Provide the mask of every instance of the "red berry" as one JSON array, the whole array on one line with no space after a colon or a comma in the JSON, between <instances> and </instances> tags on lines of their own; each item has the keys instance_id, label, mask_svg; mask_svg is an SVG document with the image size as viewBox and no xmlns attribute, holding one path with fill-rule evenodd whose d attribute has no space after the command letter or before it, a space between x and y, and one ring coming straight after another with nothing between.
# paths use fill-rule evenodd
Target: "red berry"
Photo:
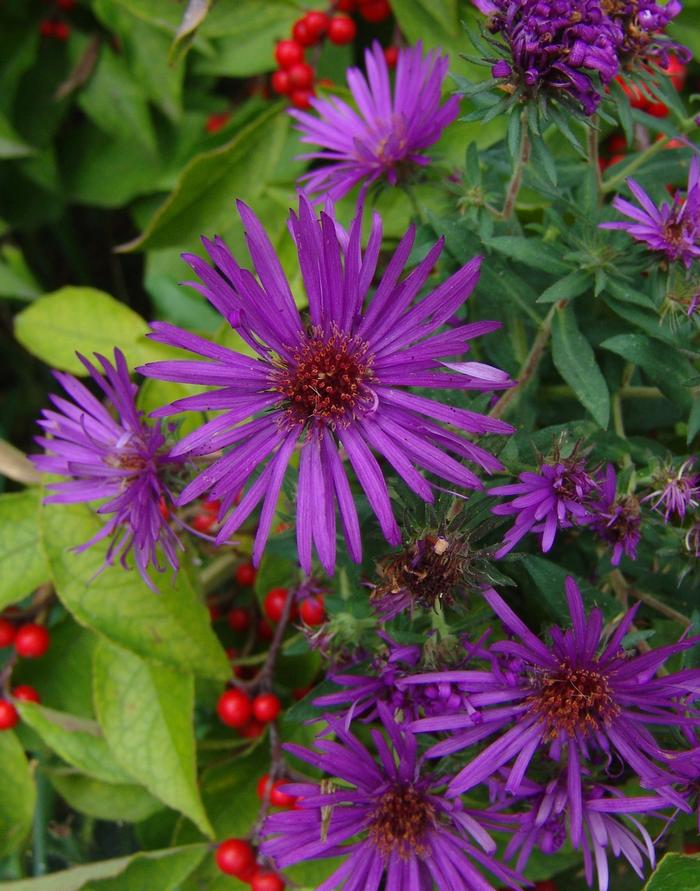
<instances>
[{"instance_id":1,"label":"red berry","mask_svg":"<svg viewBox=\"0 0 700 891\"><path fill-rule=\"evenodd\" d=\"M309 90L295 90L291 93L290 100L293 106L298 109L305 110L311 107L311 103L310 101L313 96L313 92Z\"/></svg>"},{"instance_id":2,"label":"red berry","mask_svg":"<svg viewBox=\"0 0 700 891\"><path fill-rule=\"evenodd\" d=\"M687 72L686 66L675 56L669 56L668 65L664 72L671 78L674 88L678 91L682 90L686 80Z\"/></svg>"},{"instance_id":3,"label":"red berry","mask_svg":"<svg viewBox=\"0 0 700 891\"><path fill-rule=\"evenodd\" d=\"M295 701L299 701L305 698L305 697L313 688L313 684L311 684L306 686L292 689L292 697Z\"/></svg>"},{"instance_id":4,"label":"red berry","mask_svg":"<svg viewBox=\"0 0 700 891\"><path fill-rule=\"evenodd\" d=\"M216 516L208 513L200 513L195 516L192 522L192 525L195 530L201 533L206 533L217 523Z\"/></svg>"},{"instance_id":5,"label":"red berry","mask_svg":"<svg viewBox=\"0 0 700 891\"><path fill-rule=\"evenodd\" d=\"M338 11L343 12L350 13L355 11L356 5L356 0L338 0L336 7Z\"/></svg>"},{"instance_id":6,"label":"red berry","mask_svg":"<svg viewBox=\"0 0 700 891\"><path fill-rule=\"evenodd\" d=\"M277 43L275 50L275 59L280 67L285 69L304 60L304 49L301 44L293 40L282 40Z\"/></svg>"},{"instance_id":7,"label":"red berry","mask_svg":"<svg viewBox=\"0 0 700 891\"><path fill-rule=\"evenodd\" d=\"M264 602L264 610L267 617L273 622L277 622L281 619L289 593L287 588L280 587L271 589L266 596Z\"/></svg>"},{"instance_id":8,"label":"red berry","mask_svg":"<svg viewBox=\"0 0 700 891\"><path fill-rule=\"evenodd\" d=\"M217 713L221 721L227 726L235 728L242 728L250 721L252 714L252 706L250 698L243 690L233 689L224 692L220 697L217 704Z\"/></svg>"},{"instance_id":9,"label":"red berry","mask_svg":"<svg viewBox=\"0 0 700 891\"><path fill-rule=\"evenodd\" d=\"M251 891L284 891L285 887L285 883L281 877L275 873L268 871L259 871L252 876L250 881Z\"/></svg>"},{"instance_id":10,"label":"red berry","mask_svg":"<svg viewBox=\"0 0 700 891\"><path fill-rule=\"evenodd\" d=\"M19 715L13 704L6 700L0 700L0 731L11 729L16 726L19 721Z\"/></svg>"},{"instance_id":11,"label":"red berry","mask_svg":"<svg viewBox=\"0 0 700 891\"><path fill-rule=\"evenodd\" d=\"M63 22L58 22L54 24L53 35L57 40L64 41L68 40L71 31L70 27L67 23Z\"/></svg>"},{"instance_id":12,"label":"red berry","mask_svg":"<svg viewBox=\"0 0 700 891\"><path fill-rule=\"evenodd\" d=\"M221 500L205 500L201 502L201 506L203 510L209 513L218 514L221 507ZM227 120L231 116L227 113L225 114ZM224 118L224 115L219 116Z\"/></svg>"},{"instance_id":13,"label":"red berry","mask_svg":"<svg viewBox=\"0 0 700 891\"><path fill-rule=\"evenodd\" d=\"M633 108L645 109L649 102L647 94L641 89L635 85L631 85L618 76L615 80L618 82Z\"/></svg>"},{"instance_id":14,"label":"red berry","mask_svg":"<svg viewBox=\"0 0 700 891\"><path fill-rule=\"evenodd\" d=\"M13 624L6 619L0 617L0 648L11 646L15 639L16 635L16 630Z\"/></svg>"},{"instance_id":15,"label":"red berry","mask_svg":"<svg viewBox=\"0 0 700 891\"><path fill-rule=\"evenodd\" d=\"M76 5L76 0L55 0L57 6L64 11L68 12L73 10Z\"/></svg>"},{"instance_id":16,"label":"red berry","mask_svg":"<svg viewBox=\"0 0 700 891\"><path fill-rule=\"evenodd\" d=\"M273 629L265 619L260 619L257 625L257 634L261 641L268 641L272 640L274 633Z\"/></svg>"},{"instance_id":17,"label":"red berry","mask_svg":"<svg viewBox=\"0 0 700 891\"><path fill-rule=\"evenodd\" d=\"M314 68L307 63L300 63L289 68L288 73L290 83L295 90L305 90L309 88L313 85L315 74Z\"/></svg>"},{"instance_id":18,"label":"red berry","mask_svg":"<svg viewBox=\"0 0 700 891\"><path fill-rule=\"evenodd\" d=\"M668 116L669 110L665 103L657 101L649 102L644 110L649 114L657 118L664 118Z\"/></svg>"},{"instance_id":19,"label":"red berry","mask_svg":"<svg viewBox=\"0 0 700 891\"><path fill-rule=\"evenodd\" d=\"M687 854L695 854L700 853L700 844L692 842L686 842L683 847L683 852Z\"/></svg>"},{"instance_id":20,"label":"red berry","mask_svg":"<svg viewBox=\"0 0 700 891\"><path fill-rule=\"evenodd\" d=\"M304 21L308 30L317 40L324 35L327 29L329 21L329 17L326 13L319 11L310 11L304 16Z\"/></svg>"},{"instance_id":21,"label":"red berry","mask_svg":"<svg viewBox=\"0 0 700 891\"><path fill-rule=\"evenodd\" d=\"M161 496L159 500L159 511L163 520L168 521L170 518L170 511L167 504L165 497Z\"/></svg>"},{"instance_id":22,"label":"red berry","mask_svg":"<svg viewBox=\"0 0 700 891\"><path fill-rule=\"evenodd\" d=\"M607 150L611 153L624 153L627 149L627 142L625 136L620 133L613 133L608 140L606 146Z\"/></svg>"},{"instance_id":23,"label":"red berry","mask_svg":"<svg viewBox=\"0 0 700 891\"><path fill-rule=\"evenodd\" d=\"M54 36L54 22L48 19L45 19L40 22L39 27L39 32L42 37L49 38Z\"/></svg>"},{"instance_id":24,"label":"red berry","mask_svg":"<svg viewBox=\"0 0 700 891\"><path fill-rule=\"evenodd\" d=\"M271 781L269 776L266 772L260 779L257 786L257 792L258 796L262 801L267 796L271 805L275 807L286 808L291 808L297 803L297 797L281 791L280 787L286 785L287 781L282 779Z\"/></svg>"},{"instance_id":25,"label":"red berry","mask_svg":"<svg viewBox=\"0 0 700 891\"><path fill-rule=\"evenodd\" d=\"M207 606L209 613L211 622L216 622L222 617L222 612L218 604L214 603L209 603Z\"/></svg>"},{"instance_id":26,"label":"red berry","mask_svg":"<svg viewBox=\"0 0 700 891\"><path fill-rule=\"evenodd\" d=\"M262 735L265 729L265 724L255 720L252 720L238 731L242 737L251 739L256 738Z\"/></svg>"},{"instance_id":27,"label":"red berry","mask_svg":"<svg viewBox=\"0 0 700 891\"><path fill-rule=\"evenodd\" d=\"M330 41L337 45L342 45L350 43L355 39L357 29L354 21L346 16L334 16L329 23L327 31L327 35Z\"/></svg>"},{"instance_id":28,"label":"red berry","mask_svg":"<svg viewBox=\"0 0 700 891\"><path fill-rule=\"evenodd\" d=\"M250 628L251 618L249 611L239 607L230 610L227 618L229 626L232 630L240 633Z\"/></svg>"},{"instance_id":29,"label":"red berry","mask_svg":"<svg viewBox=\"0 0 700 891\"><path fill-rule=\"evenodd\" d=\"M626 160L626 155L622 154L613 154L610 158L606 166L611 166L620 162Z\"/></svg>"},{"instance_id":30,"label":"red berry","mask_svg":"<svg viewBox=\"0 0 700 891\"><path fill-rule=\"evenodd\" d=\"M399 54L399 48L394 45L384 48L384 56L388 67L393 68L396 66L398 60Z\"/></svg>"},{"instance_id":31,"label":"red berry","mask_svg":"<svg viewBox=\"0 0 700 891\"><path fill-rule=\"evenodd\" d=\"M359 11L361 16L367 21L373 23L378 23L383 21L391 15L391 9L387 0L374 0L374 2L362 3Z\"/></svg>"},{"instance_id":32,"label":"red berry","mask_svg":"<svg viewBox=\"0 0 700 891\"><path fill-rule=\"evenodd\" d=\"M254 584L256 576L256 572L252 564L246 563L238 566L235 572L235 580L238 585L242 587L250 587Z\"/></svg>"},{"instance_id":33,"label":"red berry","mask_svg":"<svg viewBox=\"0 0 700 891\"><path fill-rule=\"evenodd\" d=\"M535 887L536 891L557 891L557 886L555 882L551 880L543 880L545 881L536 882Z\"/></svg>"},{"instance_id":34,"label":"red berry","mask_svg":"<svg viewBox=\"0 0 700 891\"><path fill-rule=\"evenodd\" d=\"M289 74L286 70L280 69L273 73L271 80L272 89L279 95L286 95L291 91L292 87L290 80Z\"/></svg>"},{"instance_id":35,"label":"red berry","mask_svg":"<svg viewBox=\"0 0 700 891\"><path fill-rule=\"evenodd\" d=\"M258 721L265 723L272 721L278 716L281 710L281 704L279 698L273 693L258 694L253 701L253 714Z\"/></svg>"},{"instance_id":36,"label":"red berry","mask_svg":"<svg viewBox=\"0 0 700 891\"><path fill-rule=\"evenodd\" d=\"M304 47L312 46L318 42L318 36L310 30L304 18L302 18L294 24L292 32L294 40Z\"/></svg>"},{"instance_id":37,"label":"red berry","mask_svg":"<svg viewBox=\"0 0 700 891\"><path fill-rule=\"evenodd\" d=\"M325 614L324 601L323 596L312 596L303 600L299 608L299 612L302 619L307 625L316 626L323 624L326 618Z\"/></svg>"},{"instance_id":38,"label":"red berry","mask_svg":"<svg viewBox=\"0 0 700 891\"><path fill-rule=\"evenodd\" d=\"M255 854L250 844L246 840L233 838L222 842L217 848L215 857L218 868L225 874L241 878L251 875L255 866Z\"/></svg>"},{"instance_id":39,"label":"red berry","mask_svg":"<svg viewBox=\"0 0 700 891\"><path fill-rule=\"evenodd\" d=\"M14 643L18 655L25 658L38 658L44 655L50 646L50 634L44 626L36 624L28 624L21 627L17 632Z\"/></svg>"},{"instance_id":40,"label":"red berry","mask_svg":"<svg viewBox=\"0 0 700 891\"><path fill-rule=\"evenodd\" d=\"M29 702L40 703L40 696L34 688L28 685L20 685L12 690L12 696L16 699Z\"/></svg>"}]
</instances>

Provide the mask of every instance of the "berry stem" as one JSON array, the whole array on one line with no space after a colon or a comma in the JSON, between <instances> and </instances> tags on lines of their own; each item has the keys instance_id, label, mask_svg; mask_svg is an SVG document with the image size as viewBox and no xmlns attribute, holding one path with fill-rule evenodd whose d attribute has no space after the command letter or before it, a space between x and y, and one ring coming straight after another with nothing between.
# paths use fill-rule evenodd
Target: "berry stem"
<instances>
[{"instance_id":1,"label":"berry stem","mask_svg":"<svg viewBox=\"0 0 700 891\"><path fill-rule=\"evenodd\" d=\"M530 143L526 111L521 112L521 138L519 155L509 183L501 215L503 220L508 220L513 213L522 182L522 176L530 154Z\"/></svg>"}]
</instances>

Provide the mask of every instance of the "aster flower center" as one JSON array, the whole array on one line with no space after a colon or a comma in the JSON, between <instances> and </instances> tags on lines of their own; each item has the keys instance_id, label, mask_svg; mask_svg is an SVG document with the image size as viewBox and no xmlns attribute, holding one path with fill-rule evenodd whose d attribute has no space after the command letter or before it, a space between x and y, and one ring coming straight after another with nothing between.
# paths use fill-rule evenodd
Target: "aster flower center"
<instances>
[{"instance_id":1,"label":"aster flower center","mask_svg":"<svg viewBox=\"0 0 700 891\"><path fill-rule=\"evenodd\" d=\"M291 359L275 375L274 386L288 404L288 419L293 423L303 423L314 418L331 424L341 423L372 407L376 399L368 384L374 377L372 370L373 356L368 354L368 343L335 330L328 336L313 328L312 335L292 352Z\"/></svg>"},{"instance_id":2,"label":"aster flower center","mask_svg":"<svg viewBox=\"0 0 700 891\"><path fill-rule=\"evenodd\" d=\"M369 838L384 857L396 854L404 860L416 855L422 856L426 851L425 834L435 821L435 809L421 792L413 786L392 787L380 797L371 818Z\"/></svg>"},{"instance_id":3,"label":"aster flower center","mask_svg":"<svg viewBox=\"0 0 700 891\"><path fill-rule=\"evenodd\" d=\"M570 736L597 730L611 721L620 711L613 698L607 679L604 674L594 668L575 667L563 662L556 671L545 673L538 683L538 690L530 699L532 707L547 725L550 737L555 738L564 731Z\"/></svg>"}]
</instances>

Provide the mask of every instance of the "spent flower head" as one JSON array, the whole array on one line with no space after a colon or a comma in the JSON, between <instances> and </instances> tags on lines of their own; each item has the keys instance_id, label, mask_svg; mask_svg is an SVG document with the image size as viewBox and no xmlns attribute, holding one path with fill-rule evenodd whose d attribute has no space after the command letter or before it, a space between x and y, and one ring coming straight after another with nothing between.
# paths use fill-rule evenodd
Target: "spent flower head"
<instances>
[{"instance_id":1,"label":"spent flower head","mask_svg":"<svg viewBox=\"0 0 700 891\"><path fill-rule=\"evenodd\" d=\"M691 471L696 461L692 458L683 463L675 472L672 467L667 468L659 477L658 482L660 487L642 499L642 503L650 500L652 509L662 513L666 525L674 515L682 522L685 518L687 512L697 507L700 503L700 475Z\"/></svg>"},{"instance_id":2,"label":"spent flower head","mask_svg":"<svg viewBox=\"0 0 700 891\"><path fill-rule=\"evenodd\" d=\"M600 498L595 505L591 527L597 536L612 548L611 564L618 567L623 555L635 561L637 556L637 547L640 539L642 519L639 499L633 494L617 495L617 477L613 464L608 464L600 488Z\"/></svg>"},{"instance_id":3,"label":"spent flower head","mask_svg":"<svg viewBox=\"0 0 700 891\"><path fill-rule=\"evenodd\" d=\"M46 449L46 454L31 457L34 463L42 472L70 477L68 481L48 483L47 503L101 502L96 513L109 519L91 539L75 550L81 551L105 539L110 539L105 565L110 565L118 556L125 567L129 554L133 554L135 565L150 588L154 587L148 575L149 566L164 571L158 551L175 571L178 567L177 550L181 546L162 511L162 502L170 503L171 495L164 480L165 474L183 459L172 456L159 422L149 422L136 407L137 386L131 381L125 357L119 349L114 350L114 364L100 354L96 355L101 371L85 358L77 355L106 400L104 405L77 378L63 372L53 372L69 398L51 395L55 409L44 409L39 424L45 433L35 440Z\"/></svg>"},{"instance_id":4,"label":"spent flower head","mask_svg":"<svg viewBox=\"0 0 700 891\"><path fill-rule=\"evenodd\" d=\"M206 361L179 360L151 363L140 370L148 377L217 387L208 393L184 398L155 412L158 417L189 410L215 410L220 413L180 441L173 454L207 455L224 451L184 489L177 501L182 505L206 493L221 501L221 526L216 540L223 542L262 504L252 557L258 564L267 540L288 465L296 448L300 447L297 477L296 532L299 557L304 572L311 575L313 543L325 570L332 575L336 558L336 505L351 558L361 560L360 523L348 473L351 466L388 542L396 546L402 541L378 454L421 499L433 502L433 488L418 467L462 488L473 489L483 486L477 474L461 462L465 457L489 473L501 467L499 460L467 437L512 432L510 424L407 391L411 387L480 392L512 386L507 374L482 363L448 363L444 359L467 352L470 340L501 327L497 322L474 322L441 330L477 284L481 259L476 257L416 303L444 245L441 239L407 277L399 279L413 246L416 231L412 226L397 246L370 300L366 301L376 270L382 235L381 217L374 214L367 249L361 251L361 210L346 233L326 211L317 218L309 201L302 195L298 215L292 212L289 221L309 302L308 321L302 318L271 242L251 209L238 202L257 278L239 265L221 239L203 240L216 268L193 254L186 257L204 284L197 286L243 338L255 355L244 355L167 324L154 323L152 338L199 355ZM239 504L239 491L248 484Z\"/></svg>"},{"instance_id":5,"label":"spent flower head","mask_svg":"<svg viewBox=\"0 0 700 891\"><path fill-rule=\"evenodd\" d=\"M288 112L297 120L302 142L318 145L322 149L303 157L328 162L306 174L303 181L308 192L337 200L358 184L369 184L384 178L393 186L415 167L426 165L430 159L423 152L439 139L445 127L457 117L460 102L454 97L442 102L441 91L450 61L436 50L424 54L420 40L416 45L399 51L393 90L383 50L376 41L365 53L366 77L358 68L347 69L348 85L357 106L356 111L340 98L311 99L311 105L319 116L295 109Z\"/></svg>"}]
</instances>

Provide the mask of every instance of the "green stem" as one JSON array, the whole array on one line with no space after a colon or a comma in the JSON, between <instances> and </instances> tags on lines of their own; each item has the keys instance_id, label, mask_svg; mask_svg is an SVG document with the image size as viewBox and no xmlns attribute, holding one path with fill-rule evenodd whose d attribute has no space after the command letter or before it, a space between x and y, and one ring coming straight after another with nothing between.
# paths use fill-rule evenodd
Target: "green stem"
<instances>
[{"instance_id":1,"label":"green stem","mask_svg":"<svg viewBox=\"0 0 700 891\"><path fill-rule=\"evenodd\" d=\"M32 841L33 876L42 876L48 872L47 861L47 831L49 804L51 789L46 778L41 771L37 769L36 776L36 786L37 794L33 820Z\"/></svg>"},{"instance_id":2,"label":"green stem","mask_svg":"<svg viewBox=\"0 0 700 891\"><path fill-rule=\"evenodd\" d=\"M589 162L593 169L596 183L596 190L599 204L601 200L603 184L602 173L599 161L599 138L598 121L597 116L594 116L591 120L588 130L588 150Z\"/></svg>"},{"instance_id":3,"label":"green stem","mask_svg":"<svg viewBox=\"0 0 700 891\"><path fill-rule=\"evenodd\" d=\"M553 319L557 309L564 305L564 301L559 301L551 306L546 316L542 321L529 353L517 376L517 384L505 392L490 411L489 416L497 418L501 418L513 402L517 402L524 388L536 371L549 341Z\"/></svg>"},{"instance_id":4,"label":"green stem","mask_svg":"<svg viewBox=\"0 0 700 891\"><path fill-rule=\"evenodd\" d=\"M671 137L665 136L652 144L627 163L620 172L609 179L604 181L602 185L602 192L605 194L617 190L619 186L623 184L626 179L639 168L656 155L665 149Z\"/></svg>"},{"instance_id":5,"label":"green stem","mask_svg":"<svg viewBox=\"0 0 700 891\"><path fill-rule=\"evenodd\" d=\"M423 224L427 224L428 220L424 209L420 203L414 189L412 184L408 183L403 183L403 189L408 198L412 208L414 216Z\"/></svg>"},{"instance_id":6,"label":"green stem","mask_svg":"<svg viewBox=\"0 0 700 891\"><path fill-rule=\"evenodd\" d=\"M522 176L530 154L530 145L529 132L527 126L527 114L524 109L521 115L521 136L520 151L508 187L501 215L502 220L508 220L513 213L522 182Z\"/></svg>"},{"instance_id":7,"label":"green stem","mask_svg":"<svg viewBox=\"0 0 700 891\"><path fill-rule=\"evenodd\" d=\"M664 397L657 387L649 386L627 386L620 389L619 393L622 399L656 399ZM550 398L576 398L573 390L569 385L563 384L561 385L552 385L546 386L541 389L543 396Z\"/></svg>"}]
</instances>

